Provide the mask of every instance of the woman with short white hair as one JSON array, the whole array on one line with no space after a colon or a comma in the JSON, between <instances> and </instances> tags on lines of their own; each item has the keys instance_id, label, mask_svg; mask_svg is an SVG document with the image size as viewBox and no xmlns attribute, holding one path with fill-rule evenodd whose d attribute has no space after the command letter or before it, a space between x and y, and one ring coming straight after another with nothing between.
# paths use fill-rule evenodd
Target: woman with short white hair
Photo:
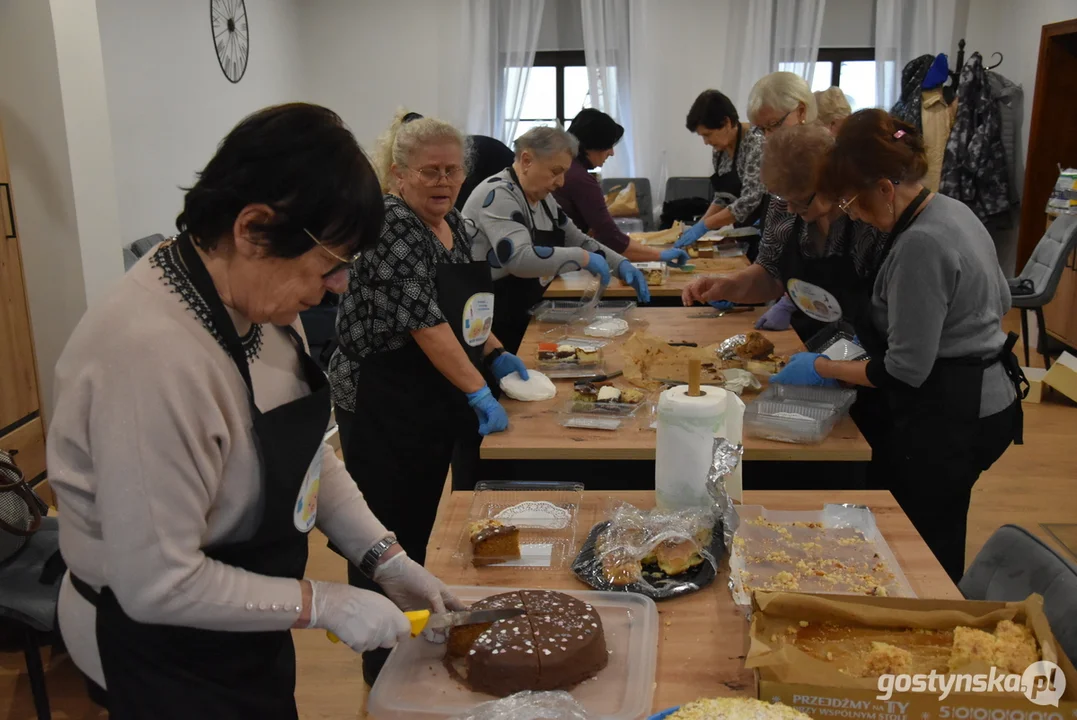
<instances>
[{"instance_id":1,"label":"woman with short white hair","mask_svg":"<svg viewBox=\"0 0 1077 720\"><path fill-rule=\"evenodd\" d=\"M818 122L830 132L832 136L836 136L845 120L851 113L851 108L847 98L841 88L834 85L825 90L814 92L818 110Z\"/></svg>"},{"instance_id":2,"label":"woman with short white hair","mask_svg":"<svg viewBox=\"0 0 1077 720\"><path fill-rule=\"evenodd\" d=\"M530 319L529 310L543 298L546 286L541 279L550 279L566 272L584 269L608 284L612 271L635 290L640 301L647 302L650 298L645 277L627 259L583 233L559 206L551 193L564 185L565 176L579 150L578 140L571 134L557 127L535 127L516 139L514 164L480 184L465 203L464 213L482 231L472 249L473 257L489 262L494 280L495 303L494 324L507 352L517 352Z\"/></svg>"},{"instance_id":3,"label":"woman with short white hair","mask_svg":"<svg viewBox=\"0 0 1077 720\"><path fill-rule=\"evenodd\" d=\"M814 122L818 114L816 99L805 80L794 73L784 71L771 73L758 80L750 91L748 102L748 115L752 124L762 129L765 134L769 134L782 127Z\"/></svg>"}]
</instances>

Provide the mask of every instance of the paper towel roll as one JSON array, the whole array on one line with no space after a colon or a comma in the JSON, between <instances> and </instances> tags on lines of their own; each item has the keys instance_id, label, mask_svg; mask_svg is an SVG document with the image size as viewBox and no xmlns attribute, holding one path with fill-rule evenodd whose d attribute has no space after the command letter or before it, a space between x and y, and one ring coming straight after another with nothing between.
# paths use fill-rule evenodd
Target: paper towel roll
<instances>
[{"instance_id":1,"label":"paper towel roll","mask_svg":"<svg viewBox=\"0 0 1077 720\"><path fill-rule=\"evenodd\" d=\"M688 386L678 386L665 391L660 396L658 410L656 460L656 502L659 507L673 509L710 506L713 502L706 490L705 484L712 457L714 437L720 436L736 443L741 442L744 405L736 395L721 388L706 386L700 388L702 395L695 397L688 396ZM728 481L729 493L736 499L740 499L742 485L739 466L734 477Z\"/></svg>"}]
</instances>

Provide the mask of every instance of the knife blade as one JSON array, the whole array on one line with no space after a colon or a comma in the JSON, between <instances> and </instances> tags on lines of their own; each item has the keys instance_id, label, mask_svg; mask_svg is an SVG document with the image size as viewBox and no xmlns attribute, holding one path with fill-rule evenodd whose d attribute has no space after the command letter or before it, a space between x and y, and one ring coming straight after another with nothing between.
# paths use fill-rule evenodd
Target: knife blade
<instances>
[{"instance_id":1,"label":"knife blade","mask_svg":"<svg viewBox=\"0 0 1077 720\"><path fill-rule=\"evenodd\" d=\"M411 623L413 637L418 635L426 629L433 629L437 630L467 625L484 624L490 624L520 615L525 612L523 608L505 608L505 609L470 611L460 611L441 614L432 614L429 610L415 611L405 613Z\"/></svg>"},{"instance_id":2,"label":"knife blade","mask_svg":"<svg viewBox=\"0 0 1077 720\"><path fill-rule=\"evenodd\" d=\"M597 382L604 382L609 380L614 379L623 375L623 370L619 370L607 374L595 376L595 377L587 379L586 382L596 383Z\"/></svg>"}]
</instances>

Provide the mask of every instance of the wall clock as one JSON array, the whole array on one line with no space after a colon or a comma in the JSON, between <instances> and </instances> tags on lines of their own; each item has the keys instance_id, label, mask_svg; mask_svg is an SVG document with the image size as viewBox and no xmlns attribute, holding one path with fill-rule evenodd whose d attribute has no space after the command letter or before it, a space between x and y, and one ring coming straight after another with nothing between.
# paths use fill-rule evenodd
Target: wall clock
<instances>
[{"instance_id":1,"label":"wall clock","mask_svg":"<svg viewBox=\"0 0 1077 720\"><path fill-rule=\"evenodd\" d=\"M221 70L230 82L238 83L244 75L247 67L249 51L249 25L244 0L210 0L211 24L216 54Z\"/></svg>"}]
</instances>

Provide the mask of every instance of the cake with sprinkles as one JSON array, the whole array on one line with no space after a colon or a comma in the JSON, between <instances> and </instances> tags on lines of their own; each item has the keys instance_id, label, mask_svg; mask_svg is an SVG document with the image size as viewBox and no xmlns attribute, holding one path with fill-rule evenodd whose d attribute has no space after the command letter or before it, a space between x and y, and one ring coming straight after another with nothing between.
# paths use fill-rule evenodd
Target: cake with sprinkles
<instances>
[{"instance_id":1,"label":"cake with sprinkles","mask_svg":"<svg viewBox=\"0 0 1077 720\"><path fill-rule=\"evenodd\" d=\"M473 690L500 697L526 690L550 690L567 689L594 676L608 664L608 655L601 621L597 612L591 605L563 593L540 590L523 590L489 597L472 604L472 610L512 608L524 608L524 614L489 625L454 628L450 632L446 661L450 668Z\"/></svg>"}]
</instances>

